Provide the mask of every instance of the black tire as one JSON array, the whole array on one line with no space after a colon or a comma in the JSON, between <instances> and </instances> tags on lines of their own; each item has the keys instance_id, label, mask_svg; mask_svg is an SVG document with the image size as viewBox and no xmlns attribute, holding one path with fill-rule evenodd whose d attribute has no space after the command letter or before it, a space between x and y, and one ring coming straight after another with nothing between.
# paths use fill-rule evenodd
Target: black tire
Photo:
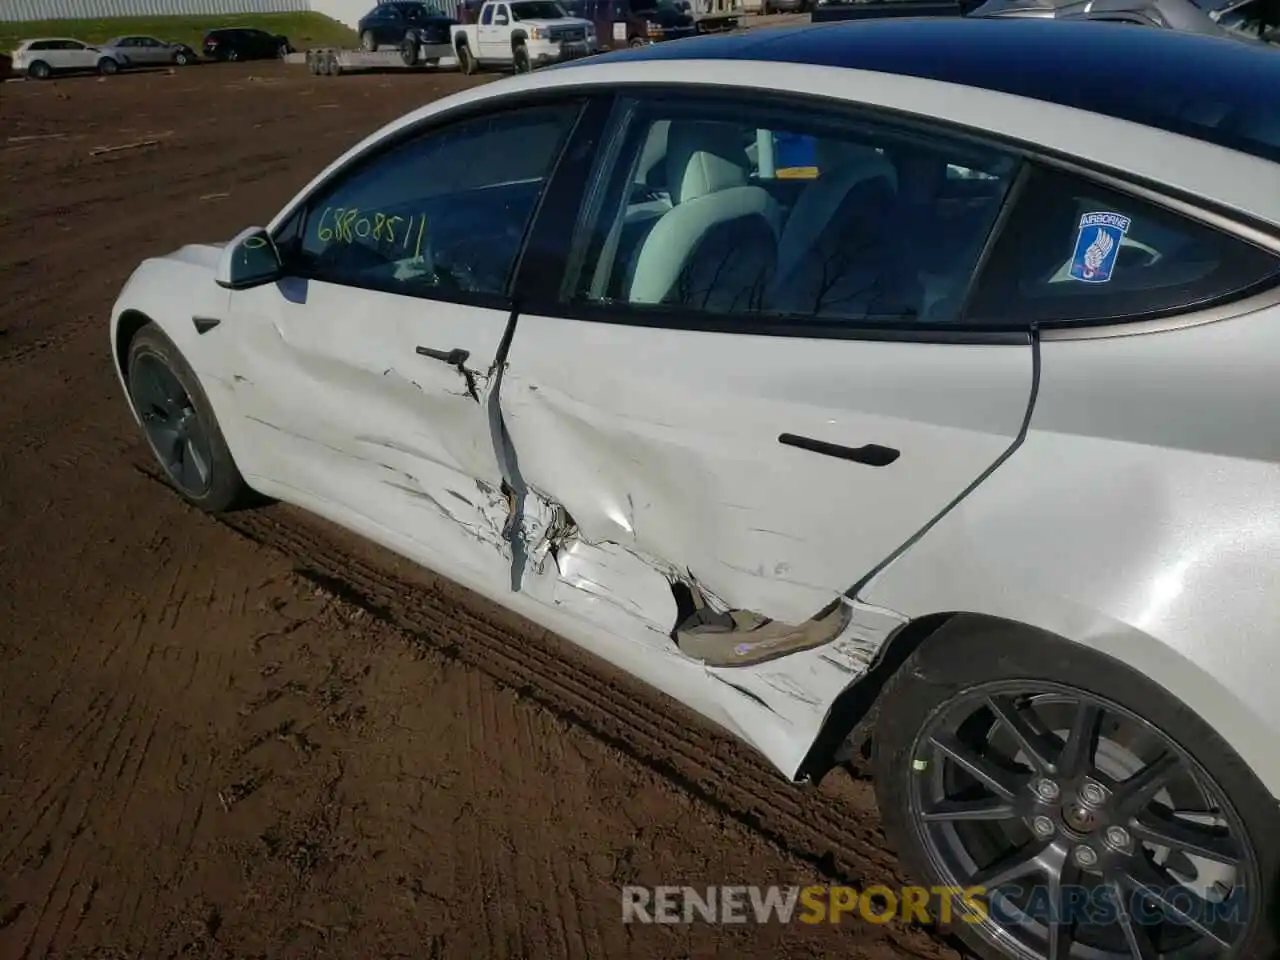
<instances>
[{"instance_id":1,"label":"black tire","mask_svg":"<svg viewBox=\"0 0 1280 960\"><path fill-rule=\"evenodd\" d=\"M370 31L366 30L361 35L361 47L366 52L374 52L378 49L378 44L375 39L374 34Z\"/></svg>"},{"instance_id":2,"label":"black tire","mask_svg":"<svg viewBox=\"0 0 1280 960\"><path fill-rule=\"evenodd\" d=\"M230 62L238 62L241 58L238 50L231 48L226 55L226 60Z\"/></svg>"},{"instance_id":3,"label":"black tire","mask_svg":"<svg viewBox=\"0 0 1280 960\"><path fill-rule=\"evenodd\" d=\"M187 66L193 62L193 55L188 51L178 51L174 58L175 64L179 66Z\"/></svg>"},{"instance_id":4,"label":"black tire","mask_svg":"<svg viewBox=\"0 0 1280 960\"><path fill-rule=\"evenodd\" d=\"M402 40L399 49L400 58L403 64L408 67L412 67L418 64L419 43L415 34L408 34Z\"/></svg>"},{"instance_id":5,"label":"black tire","mask_svg":"<svg viewBox=\"0 0 1280 960\"><path fill-rule=\"evenodd\" d=\"M512 56L513 72L517 74L523 74L531 72L532 67L527 47L525 43L522 41L513 45Z\"/></svg>"},{"instance_id":6,"label":"black tire","mask_svg":"<svg viewBox=\"0 0 1280 960\"><path fill-rule=\"evenodd\" d=\"M185 393L191 412L188 416L198 428L207 456L207 478L200 484L184 483L157 447L150 433L143 428L148 444L170 483L185 499L203 510L213 513L229 510L250 500L251 492L242 477L222 434L207 397L197 377L172 341L155 324L149 323L139 330L129 345L127 363L130 402L141 419L149 415L139 398L143 393L141 382L158 364L170 373Z\"/></svg>"},{"instance_id":7,"label":"black tire","mask_svg":"<svg viewBox=\"0 0 1280 960\"><path fill-rule=\"evenodd\" d=\"M629 41L629 47L635 48L642 47L647 45L647 41L638 37L632 37Z\"/></svg>"},{"instance_id":8,"label":"black tire","mask_svg":"<svg viewBox=\"0 0 1280 960\"><path fill-rule=\"evenodd\" d=\"M48 79L52 73L51 69L47 63L43 61L38 60L32 62L27 69L27 73L31 78L39 80Z\"/></svg>"},{"instance_id":9,"label":"black tire","mask_svg":"<svg viewBox=\"0 0 1280 960\"><path fill-rule=\"evenodd\" d=\"M113 75L119 72L120 68L119 62L113 58L109 57L103 57L98 61L97 68L99 74L105 76Z\"/></svg>"},{"instance_id":10,"label":"black tire","mask_svg":"<svg viewBox=\"0 0 1280 960\"><path fill-rule=\"evenodd\" d=\"M464 43L459 45L457 52L458 61L461 72L467 75L473 75L478 72L479 65L475 58L471 52L468 45Z\"/></svg>"},{"instance_id":11,"label":"black tire","mask_svg":"<svg viewBox=\"0 0 1280 960\"><path fill-rule=\"evenodd\" d=\"M1098 738L1118 738L1121 723L1146 724L1163 734L1163 744L1192 758L1188 767L1200 781L1217 787L1226 800L1220 807L1242 850L1251 849L1255 870L1241 880L1248 892L1235 953L1198 954L1243 960L1271 960L1279 954L1274 912L1280 892L1280 831L1275 831L1277 804L1242 759L1206 724L1157 684L1117 661L1059 638L1016 625L957 618L934 633L903 664L880 695L872 737L875 784L884 828L906 869L925 886L966 887L966 879L944 863L955 849L925 840L928 828L919 815L921 792L947 784L957 766L925 741L927 732L954 707L956 716L968 715L970 697L978 724L965 733L983 738L1013 729L990 721L996 715L980 698L988 684L1009 684L989 695L1004 704L1014 703L1015 690L1049 689L1065 699L1077 695L1103 705L1116 726L1102 727ZM1081 843L1102 851L1100 864L1119 863L1124 870L1145 869L1149 861L1142 840L1121 855L1093 840L1090 833L1074 833L1062 824L1047 839L1038 841L1029 824L1019 819L1027 802L1057 819L1060 807L1068 819L1082 811L1076 792L1083 780L1063 777L1062 793L1052 784L1052 803L1020 787L1009 802L1019 813L987 819L1013 825L1034 844L1060 841L1078 857ZM960 920L951 929L981 957L996 958L1020 956L997 948L990 927ZM1138 818L1152 816L1150 797L1109 822L1136 831ZM991 834L992 828L973 817L963 827L970 837ZM1046 752L1061 766L1064 741L1054 735ZM945 804L968 782L962 777L946 791ZM1029 874L1015 882L1028 888L1045 882ZM1030 930L1030 922L1009 922L1004 927ZM1078 882L1097 881L1092 873L1080 873ZM960 837L959 826L942 826ZM1025 782L1043 788L1044 778ZM1104 829L1094 820L1092 834Z\"/></svg>"}]
</instances>

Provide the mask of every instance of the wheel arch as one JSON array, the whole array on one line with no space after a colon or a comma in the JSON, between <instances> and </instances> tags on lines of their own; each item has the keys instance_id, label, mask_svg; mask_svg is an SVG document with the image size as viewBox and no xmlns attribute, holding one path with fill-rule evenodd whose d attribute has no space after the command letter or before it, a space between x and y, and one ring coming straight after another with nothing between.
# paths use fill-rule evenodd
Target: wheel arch
<instances>
[{"instance_id":1,"label":"wheel arch","mask_svg":"<svg viewBox=\"0 0 1280 960\"><path fill-rule=\"evenodd\" d=\"M1246 763L1271 794L1280 800L1280 769L1266 735L1266 724L1193 660L1151 636L1124 624L1110 624L1091 632L1056 629L1056 625L1030 622L981 611L956 610L916 616L887 636L869 670L835 699L795 778L816 781L846 759L860 764L869 755L877 713L886 684L902 667L909 657L944 625L961 623L969 630L1013 628L1026 633L1030 641L1037 635L1062 641L1124 665L1143 674L1218 734Z\"/></svg>"},{"instance_id":2,"label":"wheel arch","mask_svg":"<svg viewBox=\"0 0 1280 960\"><path fill-rule=\"evenodd\" d=\"M513 51L516 46L527 44L528 37L526 32L522 30L518 30L511 33L510 41Z\"/></svg>"},{"instance_id":3,"label":"wheel arch","mask_svg":"<svg viewBox=\"0 0 1280 960\"><path fill-rule=\"evenodd\" d=\"M128 374L128 353L131 343L141 329L153 322L152 318L140 310L131 308L122 311L117 320L112 340L113 354L117 371L122 381L127 384Z\"/></svg>"}]
</instances>

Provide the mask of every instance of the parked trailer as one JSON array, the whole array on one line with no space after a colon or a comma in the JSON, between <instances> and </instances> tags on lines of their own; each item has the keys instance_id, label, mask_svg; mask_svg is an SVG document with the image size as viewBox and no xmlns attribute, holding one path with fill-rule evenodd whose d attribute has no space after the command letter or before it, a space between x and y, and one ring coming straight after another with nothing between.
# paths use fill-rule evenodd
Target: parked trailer
<instances>
[{"instance_id":1,"label":"parked trailer","mask_svg":"<svg viewBox=\"0 0 1280 960\"><path fill-rule=\"evenodd\" d=\"M399 49L368 52L362 49L334 48L320 48L307 50L305 62L310 74L322 76L337 76L348 73L379 70L421 70L456 66L456 57L449 44L437 44L416 46L408 44Z\"/></svg>"}]
</instances>

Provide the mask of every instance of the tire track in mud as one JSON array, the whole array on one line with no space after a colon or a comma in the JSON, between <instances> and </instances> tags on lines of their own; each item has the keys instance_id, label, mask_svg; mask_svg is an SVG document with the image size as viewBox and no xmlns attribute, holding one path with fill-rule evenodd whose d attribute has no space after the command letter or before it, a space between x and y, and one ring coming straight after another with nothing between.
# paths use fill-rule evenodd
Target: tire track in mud
<instances>
[{"instance_id":1,"label":"tire track in mud","mask_svg":"<svg viewBox=\"0 0 1280 960\"><path fill-rule=\"evenodd\" d=\"M484 674L652 770L722 814L734 819L787 853L809 863L827 878L859 887L907 882L876 826L848 823L849 811L817 790L792 785L746 746L707 730L703 721L640 696L552 648L538 629L518 634L480 610L432 588L408 582L354 555L331 537L285 515L287 508L275 505L218 517L219 521L241 535L292 560L298 574L343 600L404 631L413 641ZM908 956L933 958L952 945L924 927L906 927L888 932L896 947ZM135 462L135 469L156 483L168 486L150 463Z\"/></svg>"}]
</instances>

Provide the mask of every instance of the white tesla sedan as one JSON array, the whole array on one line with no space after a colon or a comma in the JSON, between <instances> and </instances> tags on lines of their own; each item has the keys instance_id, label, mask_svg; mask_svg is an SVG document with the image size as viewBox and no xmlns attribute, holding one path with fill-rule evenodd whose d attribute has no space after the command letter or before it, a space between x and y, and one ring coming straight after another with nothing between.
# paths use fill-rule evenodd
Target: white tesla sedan
<instances>
[{"instance_id":1,"label":"white tesla sedan","mask_svg":"<svg viewBox=\"0 0 1280 960\"><path fill-rule=\"evenodd\" d=\"M814 779L870 734L884 823L904 862L924 884L985 890L959 932L983 956L1085 960L1275 956L1280 774L1277 618L1280 603L1280 249L1280 57L1223 40L1094 24L906 19L756 32L657 45L474 88L417 110L358 144L319 175L266 226L143 262L114 306L110 343L133 410L176 489L206 510L231 509L250 490L307 508L444 574L626 669L739 735L795 780Z\"/></svg>"}]
</instances>

